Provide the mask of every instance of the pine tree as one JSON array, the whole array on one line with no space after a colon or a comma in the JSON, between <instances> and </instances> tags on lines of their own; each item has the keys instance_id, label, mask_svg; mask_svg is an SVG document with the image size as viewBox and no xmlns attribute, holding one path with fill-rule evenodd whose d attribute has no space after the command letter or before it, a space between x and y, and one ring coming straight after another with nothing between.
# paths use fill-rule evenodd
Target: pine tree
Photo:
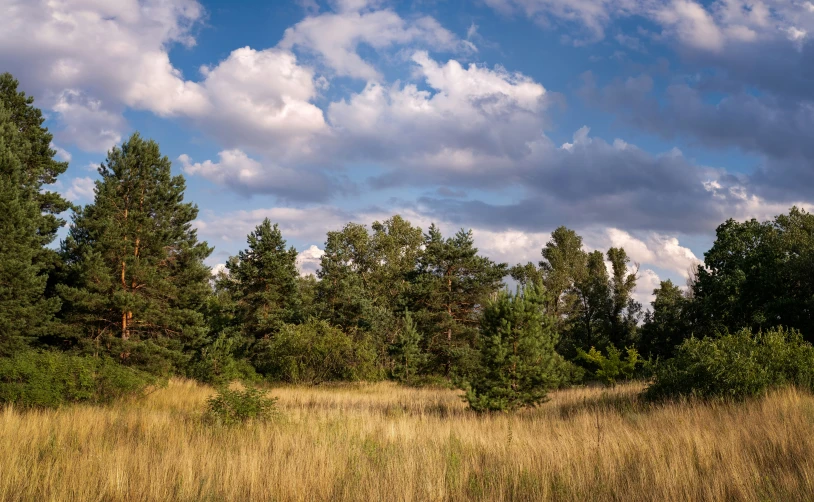
<instances>
[{"instance_id":1,"label":"pine tree","mask_svg":"<svg viewBox=\"0 0 814 502\"><path fill-rule=\"evenodd\" d=\"M18 91L18 83L10 73L2 73L0 77L0 101L10 115L10 120L16 127L25 146L17 149L16 154L22 167L22 174L18 182L20 187L27 196L32 198L38 207L36 230L40 245L35 255L35 262L42 265L44 273L54 266L58 257L54 250L44 247L55 239L57 231L66 223L58 215L71 207L70 203L57 193L44 190L44 186L50 185L56 182L58 176L68 168L68 163L54 160L56 153L51 147L52 136L43 125L44 119L40 110L33 105L34 98Z\"/></svg>"},{"instance_id":2,"label":"pine tree","mask_svg":"<svg viewBox=\"0 0 814 502\"><path fill-rule=\"evenodd\" d=\"M273 225L267 218L248 236L248 249L239 252L238 256L229 260L227 264L229 286L237 303L237 319L248 338L256 339L270 336L279 331L285 323L298 323L301 319L301 304L298 292L298 272L296 266L297 251L294 247L287 248L277 224Z\"/></svg>"},{"instance_id":3,"label":"pine tree","mask_svg":"<svg viewBox=\"0 0 814 502\"><path fill-rule=\"evenodd\" d=\"M99 169L101 180L96 182L94 203L77 211L62 250L68 269L68 284L57 287L66 303L66 321L72 324L77 338L94 340L97 346L113 351L124 360L163 371L171 359L178 365L184 360L183 350L200 343L207 330L201 311L210 292L210 269L202 262L213 250L204 242L199 242L192 224L198 213L196 205L182 202L186 183L182 176L172 176L170 159L161 155L157 144L134 134L119 148L113 148ZM163 357L152 357L160 352Z\"/></svg>"},{"instance_id":4,"label":"pine tree","mask_svg":"<svg viewBox=\"0 0 814 502\"><path fill-rule=\"evenodd\" d=\"M40 208L36 199L26 187L27 172L23 160L30 146L22 135L9 110L0 101L0 236L0 326L0 356L9 355L20 346L24 337L35 336L59 307L58 300L43 298L47 277L41 274L42 265L37 263L37 258L42 248L42 241L38 233L41 220Z\"/></svg>"},{"instance_id":5,"label":"pine tree","mask_svg":"<svg viewBox=\"0 0 814 502\"><path fill-rule=\"evenodd\" d=\"M554 351L557 340L553 317L544 312L547 299L542 287L536 283L513 295L507 292L500 293L496 299L488 304L484 310L478 344L480 355L480 369L465 386L467 400L473 410L480 411L510 411L521 407L534 406L546 399L547 391L559 384L563 359Z\"/></svg>"},{"instance_id":6,"label":"pine tree","mask_svg":"<svg viewBox=\"0 0 814 502\"><path fill-rule=\"evenodd\" d=\"M422 338L413 320L409 310L405 310L402 329L398 334L391 347L390 353L393 359L393 376L398 380L402 382L409 382L416 378L427 357L421 350L421 344Z\"/></svg>"},{"instance_id":7,"label":"pine tree","mask_svg":"<svg viewBox=\"0 0 814 502\"><path fill-rule=\"evenodd\" d=\"M499 264L479 255L472 238L472 232L461 230L453 237L444 239L439 229L433 224L425 236L425 250L420 259L417 275L416 296L416 307L420 309L422 330L428 335L427 348L434 358L433 365L437 371L441 369L446 376L452 376L453 367L457 366L458 372L465 373L471 365L481 307L501 286L503 277L507 274L507 264Z\"/></svg>"},{"instance_id":8,"label":"pine tree","mask_svg":"<svg viewBox=\"0 0 814 502\"><path fill-rule=\"evenodd\" d=\"M652 311L646 313L641 332L641 347L644 355L664 359L672 357L676 348L686 338L692 336L692 326L689 315L691 300L687 298L680 288L669 279L660 283L659 287L653 291L655 298L651 303Z\"/></svg>"}]
</instances>

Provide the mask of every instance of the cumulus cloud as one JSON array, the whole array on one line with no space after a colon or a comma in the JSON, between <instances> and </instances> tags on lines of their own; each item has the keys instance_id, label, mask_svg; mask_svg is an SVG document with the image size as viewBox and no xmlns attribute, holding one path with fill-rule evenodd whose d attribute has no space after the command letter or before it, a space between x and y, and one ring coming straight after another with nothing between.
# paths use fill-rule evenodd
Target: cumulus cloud
<instances>
[{"instance_id":1,"label":"cumulus cloud","mask_svg":"<svg viewBox=\"0 0 814 502\"><path fill-rule=\"evenodd\" d=\"M372 2L355 0L336 3L338 12L308 17L287 30L278 47L285 49L300 49L316 55L320 61L338 75L370 80L381 80L381 74L373 65L363 59L358 52L359 45L364 44L379 51L395 46L413 43L438 50L454 51L475 48L470 42L460 40L431 17L425 16L412 20L406 20L390 9L366 12L362 10L371 6Z\"/></svg>"},{"instance_id":2,"label":"cumulus cloud","mask_svg":"<svg viewBox=\"0 0 814 502\"><path fill-rule=\"evenodd\" d=\"M220 161L214 162L210 160L194 163L187 154L182 154L178 159L184 172L189 175L198 175L216 183L230 187L241 193L249 195L256 193L275 194L280 200L303 201L324 201L338 191L346 191L352 189L349 183L317 173L292 169L269 163L264 164L248 156L245 152L236 149L221 151L218 155Z\"/></svg>"},{"instance_id":3,"label":"cumulus cloud","mask_svg":"<svg viewBox=\"0 0 814 502\"><path fill-rule=\"evenodd\" d=\"M93 200L94 196L95 183L93 179L89 177L80 177L72 180L71 185L65 193L65 197L74 203L81 202L89 202Z\"/></svg>"},{"instance_id":4,"label":"cumulus cloud","mask_svg":"<svg viewBox=\"0 0 814 502\"><path fill-rule=\"evenodd\" d=\"M315 245L311 245L310 247L298 253L296 260L296 266L301 276L314 275L319 270L321 257L324 255L324 251Z\"/></svg>"},{"instance_id":5,"label":"cumulus cloud","mask_svg":"<svg viewBox=\"0 0 814 502\"><path fill-rule=\"evenodd\" d=\"M453 173L465 173L470 177L478 173L495 177L507 176L499 167L509 167L514 159L529 154L529 144L542 136L546 90L542 85L522 74L509 72L499 66L493 69L473 65L465 67L455 60L439 63L420 50L412 55L416 73L431 90L421 90L414 84L386 86L376 83L368 83L364 90L348 99L332 103L328 109L329 121L352 150L347 153L360 152L375 160L386 160L393 167L407 167L411 169L398 169L376 180L379 185L390 184L411 176L443 178Z\"/></svg>"},{"instance_id":6,"label":"cumulus cloud","mask_svg":"<svg viewBox=\"0 0 814 502\"><path fill-rule=\"evenodd\" d=\"M199 109L205 103L196 84L184 81L180 72L169 63L168 47L174 44L194 45L191 29L202 17L203 10L196 0L128 0L117 2L101 2L82 0L1 0L0 7L4 13L4 29L0 31L0 59L5 69L13 73L31 94L38 96L41 104L58 112L60 125L67 130L59 137L87 150L103 150L119 139L126 124L120 115L124 106L148 110L164 116Z\"/></svg>"}]
</instances>

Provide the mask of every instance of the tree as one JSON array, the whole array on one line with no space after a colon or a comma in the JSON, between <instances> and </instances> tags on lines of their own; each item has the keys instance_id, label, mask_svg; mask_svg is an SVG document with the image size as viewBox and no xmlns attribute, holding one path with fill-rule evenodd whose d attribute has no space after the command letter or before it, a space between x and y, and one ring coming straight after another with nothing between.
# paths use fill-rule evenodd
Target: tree
<instances>
[{"instance_id":1,"label":"tree","mask_svg":"<svg viewBox=\"0 0 814 502\"><path fill-rule=\"evenodd\" d=\"M411 382L419 373L426 360L426 356L421 350L422 337L413 321L409 310L405 310L402 328L391 345L390 354L393 359L393 366L392 373L395 378L402 382Z\"/></svg>"},{"instance_id":2,"label":"tree","mask_svg":"<svg viewBox=\"0 0 814 502\"><path fill-rule=\"evenodd\" d=\"M225 280L237 303L237 321L248 336L255 339L271 336L282 328L283 324L300 322L301 318L301 304L298 285L298 272L296 266L297 251L294 247L287 248L277 224L272 225L267 217L247 238L248 248L227 262L226 267L229 273Z\"/></svg>"},{"instance_id":3,"label":"tree","mask_svg":"<svg viewBox=\"0 0 814 502\"><path fill-rule=\"evenodd\" d=\"M54 250L44 247L55 239L57 232L66 222L57 215L71 208L71 204L56 192L45 190L44 187L55 183L58 176L66 171L68 163L55 160L56 151L52 149L52 137L47 128L42 126L45 119L39 109L33 106L34 98L18 90L18 82L10 73L2 73L0 77L0 101L8 114L8 119L14 124L24 146L15 149L15 153L21 165L21 174L17 182L25 197L31 198L38 207L36 218L36 234L39 244L33 261L41 267L42 273L46 273L56 265L58 256Z\"/></svg>"},{"instance_id":4,"label":"tree","mask_svg":"<svg viewBox=\"0 0 814 502\"><path fill-rule=\"evenodd\" d=\"M472 232L461 230L453 237L445 239L434 223L424 238L425 249L419 260L416 290L416 306L420 314L422 331L428 335L427 348L434 358L433 365L436 369L442 369L447 376L451 376L453 367L458 365L458 370L465 373L471 364L481 309L487 300L500 289L503 277L508 273L506 263L497 264L489 259L479 255L472 238Z\"/></svg>"},{"instance_id":5,"label":"tree","mask_svg":"<svg viewBox=\"0 0 814 502\"><path fill-rule=\"evenodd\" d=\"M637 340L638 333L637 328L641 313L641 305L633 300L632 295L635 290L638 270L638 264L633 272L628 273L628 265L630 260L623 248L610 248L607 253L607 258L612 267L612 276L610 280L610 296L608 318L608 333L607 337L610 344L620 347L634 344Z\"/></svg>"},{"instance_id":6,"label":"tree","mask_svg":"<svg viewBox=\"0 0 814 502\"><path fill-rule=\"evenodd\" d=\"M788 214L778 215L773 221L759 222L754 219L740 223L730 219L718 227L714 244L705 254L704 267L699 267L697 279L693 287L693 317L698 334L713 335L727 331L732 332L745 328L756 331L782 325L800 330L805 339L814 341L814 215L793 206Z\"/></svg>"},{"instance_id":7,"label":"tree","mask_svg":"<svg viewBox=\"0 0 814 502\"><path fill-rule=\"evenodd\" d=\"M98 170L102 180L96 182L94 203L78 210L62 250L68 269L68 283L57 288L66 303L65 319L74 326L73 335L81 340L93 339L95 348L114 351L123 361L147 366L156 371L166 370L173 360L178 365L185 349L200 343L206 331L202 310L211 291L210 270L202 261L213 251L205 242L199 242L191 223L197 217L197 206L183 202L185 184L183 176L171 176L171 161L160 154L159 145L134 134L120 148L114 147Z\"/></svg>"},{"instance_id":8,"label":"tree","mask_svg":"<svg viewBox=\"0 0 814 502\"><path fill-rule=\"evenodd\" d=\"M687 298L680 288L669 280L661 281L660 286L653 291L655 297L651 304L652 310L646 313L641 331L640 345L644 356L667 359L673 356L675 347L692 335L692 327L689 317L689 309L691 300Z\"/></svg>"},{"instance_id":9,"label":"tree","mask_svg":"<svg viewBox=\"0 0 814 502\"><path fill-rule=\"evenodd\" d=\"M480 357L480 367L465 387L467 400L471 408L477 411L510 411L522 407L537 405L546 399L548 390L555 387L561 379L562 358L554 351L557 340L553 317L545 312L546 296L540 285L533 284L514 295L504 291L488 304L484 310L478 342Z\"/></svg>"},{"instance_id":10,"label":"tree","mask_svg":"<svg viewBox=\"0 0 814 502\"><path fill-rule=\"evenodd\" d=\"M42 266L37 260L42 248L42 241L38 233L42 220L38 201L25 186L28 173L19 154L29 148L27 141L20 133L18 124L11 120L11 112L0 101L0 236L0 325L0 356L9 355L21 345L22 337L36 335L59 307L58 300L43 298L47 277L41 274Z\"/></svg>"}]
</instances>

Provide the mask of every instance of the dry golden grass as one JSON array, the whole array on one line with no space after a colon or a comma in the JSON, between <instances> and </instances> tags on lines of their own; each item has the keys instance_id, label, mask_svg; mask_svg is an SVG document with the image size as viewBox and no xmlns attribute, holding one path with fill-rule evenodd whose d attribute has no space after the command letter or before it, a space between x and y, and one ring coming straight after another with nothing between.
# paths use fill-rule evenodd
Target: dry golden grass
<instances>
[{"instance_id":1,"label":"dry golden grass","mask_svg":"<svg viewBox=\"0 0 814 502\"><path fill-rule=\"evenodd\" d=\"M274 422L229 428L206 425L200 418L211 389L189 382L176 380L141 401L107 407L74 406L54 411L24 412L11 408L0 409L0 500L151 500L365 500L422 501L439 500L814 500L814 396L793 390L780 391L754 402L737 405L688 404L647 407L636 401L637 385L623 386L612 390L580 389L557 392L542 407L513 415L478 416L468 412L453 390L409 389L387 383L315 388L290 387L274 389L283 417Z\"/></svg>"}]
</instances>

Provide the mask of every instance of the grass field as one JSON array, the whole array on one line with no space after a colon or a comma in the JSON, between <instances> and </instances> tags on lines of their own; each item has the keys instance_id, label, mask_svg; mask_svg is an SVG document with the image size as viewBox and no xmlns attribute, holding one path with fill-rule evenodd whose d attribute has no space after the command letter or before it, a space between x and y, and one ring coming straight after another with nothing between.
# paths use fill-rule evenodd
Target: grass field
<instances>
[{"instance_id":1,"label":"grass field","mask_svg":"<svg viewBox=\"0 0 814 502\"><path fill-rule=\"evenodd\" d=\"M648 408L636 400L637 385L620 386L613 390L579 389L556 392L542 407L513 415L478 416L469 412L453 390L404 388L388 383L334 387L273 389L272 395L279 397L280 418L270 423L227 428L208 425L200 419L211 389L191 382L176 380L142 400L107 407L73 406L54 411L23 412L9 407L0 410L0 500L145 500L156 501L183 500L413 500L814 500L814 397L794 390L779 391L757 401L736 405L675 404Z\"/></svg>"}]
</instances>

